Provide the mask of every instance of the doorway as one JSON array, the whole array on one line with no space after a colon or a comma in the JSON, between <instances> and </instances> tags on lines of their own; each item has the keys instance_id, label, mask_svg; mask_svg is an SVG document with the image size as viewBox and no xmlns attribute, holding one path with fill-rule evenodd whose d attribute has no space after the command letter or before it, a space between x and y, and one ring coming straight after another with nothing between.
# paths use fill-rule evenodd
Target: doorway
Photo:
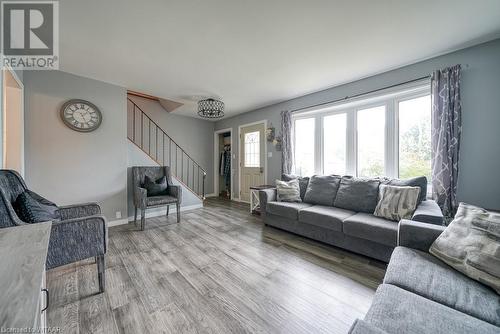
<instances>
[{"instance_id":1,"label":"doorway","mask_svg":"<svg viewBox=\"0 0 500 334\"><path fill-rule=\"evenodd\" d=\"M233 199L233 169L232 163L233 159L232 146L232 128L220 130L214 132L214 146L215 150L214 165L214 195L222 199L229 200Z\"/></svg>"},{"instance_id":2,"label":"doorway","mask_svg":"<svg viewBox=\"0 0 500 334\"><path fill-rule=\"evenodd\" d=\"M2 70L2 113L2 168L14 170L18 172L24 177L24 88L22 83L17 76L12 70L6 68Z\"/></svg>"},{"instance_id":3,"label":"doorway","mask_svg":"<svg viewBox=\"0 0 500 334\"><path fill-rule=\"evenodd\" d=\"M239 180L240 200L243 202L250 202L250 187L264 185L267 181L267 148L265 138L266 121L260 121L254 123L246 124L239 127L239 172Z\"/></svg>"}]
</instances>

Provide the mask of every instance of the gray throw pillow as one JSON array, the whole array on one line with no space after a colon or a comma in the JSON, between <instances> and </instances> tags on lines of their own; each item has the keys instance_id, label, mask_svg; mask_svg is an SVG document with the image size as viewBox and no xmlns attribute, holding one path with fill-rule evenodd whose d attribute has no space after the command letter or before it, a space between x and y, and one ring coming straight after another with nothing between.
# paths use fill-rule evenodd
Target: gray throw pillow
<instances>
[{"instance_id":1,"label":"gray throw pillow","mask_svg":"<svg viewBox=\"0 0 500 334\"><path fill-rule=\"evenodd\" d=\"M405 187L393 186L381 184L379 188L379 200L373 215L398 222L402 219L411 219L412 216L416 208L420 191L420 187Z\"/></svg>"},{"instance_id":2,"label":"gray throw pillow","mask_svg":"<svg viewBox=\"0 0 500 334\"><path fill-rule=\"evenodd\" d=\"M166 195L167 193L168 184L167 181L166 176L161 177L154 181L148 176L146 174L144 181L143 188L145 188L147 192L147 197L153 196L157 196Z\"/></svg>"},{"instance_id":3,"label":"gray throw pillow","mask_svg":"<svg viewBox=\"0 0 500 334\"><path fill-rule=\"evenodd\" d=\"M322 176L315 175L310 178L304 198L304 202L308 203L328 206L332 206L339 187L341 177L336 175Z\"/></svg>"},{"instance_id":4,"label":"gray throw pillow","mask_svg":"<svg viewBox=\"0 0 500 334\"><path fill-rule=\"evenodd\" d=\"M42 198L34 193L32 193L25 191L18 196L13 204L14 209L16 213L21 220L26 223L37 223L49 221L55 221L60 220L60 215L58 211L58 207L53 203L49 201Z\"/></svg>"},{"instance_id":5,"label":"gray throw pillow","mask_svg":"<svg viewBox=\"0 0 500 334\"><path fill-rule=\"evenodd\" d=\"M364 178L357 178L350 176L343 176L335 199L334 206L336 207L358 212L373 213L376 207L378 200L378 195L380 180L378 179Z\"/></svg>"},{"instance_id":6,"label":"gray throw pillow","mask_svg":"<svg viewBox=\"0 0 500 334\"><path fill-rule=\"evenodd\" d=\"M437 238L431 246L429 252L450 266L473 279L491 287L500 295L500 258L499 254L500 246L500 214L487 211L481 208L470 205L464 203L460 203L457 213L454 219L441 235Z\"/></svg>"},{"instance_id":7,"label":"gray throw pillow","mask_svg":"<svg viewBox=\"0 0 500 334\"><path fill-rule=\"evenodd\" d=\"M289 181L284 181L276 180L277 196L277 201L288 202L302 202L300 196L299 179L294 179Z\"/></svg>"},{"instance_id":8,"label":"gray throw pillow","mask_svg":"<svg viewBox=\"0 0 500 334\"><path fill-rule=\"evenodd\" d=\"M298 179L299 183L300 191L300 197L302 201L304 201L305 195L310 178L308 177L303 177L291 174L282 174L282 180L285 181L289 181L294 179Z\"/></svg>"},{"instance_id":9,"label":"gray throw pillow","mask_svg":"<svg viewBox=\"0 0 500 334\"><path fill-rule=\"evenodd\" d=\"M427 194L427 184L428 182L426 176L419 176L421 177L416 177L408 179L393 179L383 178L380 183L395 186L403 186L418 187L420 188L420 192L418 200L417 207L422 201L426 200Z\"/></svg>"}]
</instances>

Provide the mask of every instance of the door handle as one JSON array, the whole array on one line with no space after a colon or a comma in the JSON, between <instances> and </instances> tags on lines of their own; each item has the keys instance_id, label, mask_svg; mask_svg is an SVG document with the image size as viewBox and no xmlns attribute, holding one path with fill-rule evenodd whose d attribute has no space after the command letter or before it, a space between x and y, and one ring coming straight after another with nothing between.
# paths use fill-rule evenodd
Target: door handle
<instances>
[{"instance_id":1,"label":"door handle","mask_svg":"<svg viewBox=\"0 0 500 334\"><path fill-rule=\"evenodd\" d=\"M260 167L260 172L262 175L263 171L263 167Z\"/></svg>"},{"instance_id":2,"label":"door handle","mask_svg":"<svg viewBox=\"0 0 500 334\"><path fill-rule=\"evenodd\" d=\"M46 306L40 311L42 312L46 311L48 309L49 305L49 293L48 289L45 288L40 290L46 294Z\"/></svg>"}]
</instances>

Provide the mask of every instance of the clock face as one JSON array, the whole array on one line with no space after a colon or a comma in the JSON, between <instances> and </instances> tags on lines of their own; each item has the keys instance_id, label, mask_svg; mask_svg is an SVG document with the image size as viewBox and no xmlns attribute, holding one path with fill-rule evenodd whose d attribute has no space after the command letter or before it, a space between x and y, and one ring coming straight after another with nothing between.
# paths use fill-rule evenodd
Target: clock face
<instances>
[{"instance_id":1,"label":"clock face","mask_svg":"<svg viewBox=\"0 0 500 334\"><path fill-rule=\"evenodd\" d=\"M98 108L90 102L82 100L70 100L64 104L61 110L61 115L62 119L67 126L74 130L82 132L88 132L93 131L99 127L102 121L102 116Z\"/></svg>"}]
</instances>

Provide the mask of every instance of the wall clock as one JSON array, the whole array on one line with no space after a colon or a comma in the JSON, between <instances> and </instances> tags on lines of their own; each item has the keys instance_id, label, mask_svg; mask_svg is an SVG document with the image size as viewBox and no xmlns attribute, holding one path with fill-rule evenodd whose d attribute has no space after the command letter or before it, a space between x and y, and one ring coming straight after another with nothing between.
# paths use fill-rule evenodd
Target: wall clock
<instances>
[{"instance_id":1,"label":"wall clock","mask_svg":"<svg viewBox=\"0 0 500 334\"><path fill-rule=\"evenodd\" d=\"M100 125L102 121L102 115L99 109L93 104L87 101L77 99L73 99L66 102L62 107L60 112L62 120L68 127L76 131L83 132L90 132L96 130Z\"/></svg>"}]
</instances>

